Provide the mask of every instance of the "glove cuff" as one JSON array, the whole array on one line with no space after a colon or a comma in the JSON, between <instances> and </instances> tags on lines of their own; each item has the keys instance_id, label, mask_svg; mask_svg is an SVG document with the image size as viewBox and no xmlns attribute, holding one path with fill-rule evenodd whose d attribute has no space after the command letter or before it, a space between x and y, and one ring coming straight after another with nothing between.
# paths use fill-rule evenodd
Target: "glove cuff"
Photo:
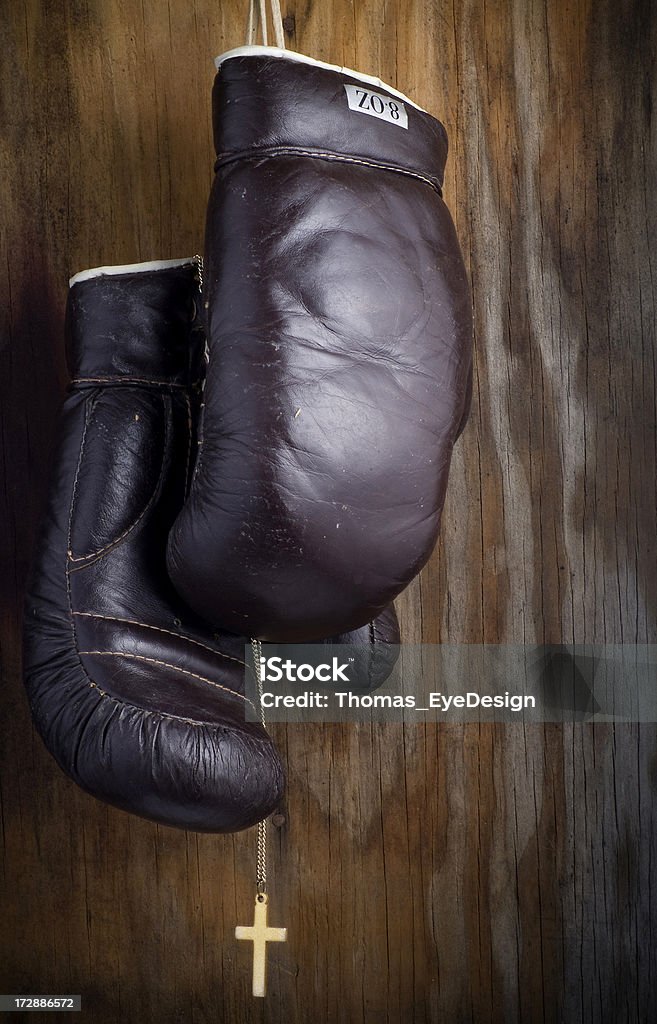
<instances>
[{"instance_id":1,"label":"glove cuff","mask_svg":"<svg viewBox=\"0 0 657 1024\"><path fill-rule=\"evenodd\" d=\"M199 294L196 267L192 259L144 263L130 266L102 267L80 273L71 278L66 314L67 360L74 386L92 386L128 383L190 387L197 382L201 376L203 338L197 316L197 298Z\"/></svg>"},{"instance_id":2,"label":"glove cuff","mask_svg":"<svg viewBox=\"0 0 657 1024\"><path fill-rule=\"evenodd\" d=\"M418 176L429 181L438 191L442 187L447 151L447 134L441 123L400 93L376 79L275 48L245 46L216 59L217 71L213 92L214 138L218 161L272 155L290 151L311 157L369 164Z\"/></svg>"}]
</instances>

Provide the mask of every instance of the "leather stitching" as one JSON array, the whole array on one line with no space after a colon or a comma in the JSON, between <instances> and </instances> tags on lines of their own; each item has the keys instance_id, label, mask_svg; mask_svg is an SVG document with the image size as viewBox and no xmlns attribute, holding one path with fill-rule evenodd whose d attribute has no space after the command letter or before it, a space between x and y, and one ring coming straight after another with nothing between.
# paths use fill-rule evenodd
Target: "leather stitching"
<instances>
[{"instance_id":1,"label":"leather stitching","mask_svg":"<svg viewBox=\"0 0 657 1024\"><path fill-rule=\"evenodd\" d=\"M184 479L184 494L187 494L191 456L193 426L191 404L189 395L186 391L184 397L186 403L187 419L188 435L187 452Z\"/></svg>"},{"instance_id":2,"label":"leather stitching","mask_svg":"<svg viewBox=\"0 0 657 1024\"><path fill-rule=\"evenodd\" d=\"M197 421L197 448L194 468L188 494L190 494L200 469L203 452L204 427L205 404L202 400Z\"/></svg>"},{"instance_id":3,"label":"leather stitching","mask_svg":"<svg viewBox=\"0 0 657 1024\"><path fill-rule=\"evenodd\" d=\"M192 727L205 729L220 728L222 726L214 726L209 723L198 722L184 717L163 712L157 712L141 708L133 704L114 697L102 689L98 684L91 680L88 680L88 686L97 690L101 698L111 702L122 708L128 708L144 716L149 716L165 720L181 721Z\"/></svg>"},{"instance_id":4,"label":"leather stitching","mask_svg":"<svg viewBox=\"0 0 657 1024\"><path fill-rule=\"evenodd\" d=\"M68 608L74 649L79 661L81 670L88 686L97 690L102 699L110 701L120 707L132 708L144 716L156 717L163 720L182 721L191 726L206 729L213 727L207 723L201 723L165 712L156 712L141 708L133 704L110 695L91 679L82 660L78 642L72 605L72 599L70 573L70 565L67 559L65 568ZM77 486L84 450L87 431L94 407L97 399L95 397L91 402L87 402L87 407L85 411L85 424L80 444L80 451L72 489L68 523L68 547L70 543L72 522Z\"/></svg>"},{"instance_id":5,"label":"leather stitching","mask_svg":"<svg viewBox=\"0 0 657 1024\"><path fill-rule=\"evenodd\" d=\"M69 512L67 540L67 556L71 558L72 536L72 522L77 492L77 486L83 458L87 432L93 413L96 402L95 397L87 406L85 410L85 423L80 444L80 450L74 478ZM67 580L68 578L68 567L67 569Z\"/></svg>"},{"instance_id":6,"label":"leather stitching","mask_svg":"<svg viewBox=\"0 0 657 1024\"><path fill-rule=\"evenodd\" d=\"M72 615L86 617L138 626L144 628L185 640L188 643L205 649L224 659L233 661L245 667L246 663L240 659L234 657L223 653L208 645L171 630L160 627L153 626L143 622L115 616L110 616L87 612L75 611Z\"/></svg>"},{"instance_id":7,"label":"leather stitching","mask_svg":"<svg viewBox=\"0 0 657 1024\"><path fill-rule=\"evenodd\" d=\"M90 401L85 399L85 423L81 439L78 460L72 488L68 521L67 555L71 545L72 521L79 475L84 452L87 431L97 399L95 397ZM78 657L81 669L85 677L89 681L89 685L96 686L90 679L80 657L75 622L73 615L70 570L70 564L67 557L65 564L65 572L68 607L74 649Z\"/></svg>"},{"instance_id":8,"label":"leather stitching","mask_svg":"<svg viewBox=\"0 0 657 1024\"><path fill-rule=\"evenodd\" d=\"M166 455L170 430L169 421L166 415L166 409L163 396L162 402L165 425L164 433L162 461L156 484L150 497L137 519L117 537L99 549L81 556L74 556L71 549L71 544L69 539L69 549L67 553L71 562L86 562L97 558L107 553L123 541L138 525L151 508L161 493L165 469ZM81 465L79 463L78 472Z\"/></svg>"},{"instance_id":9,"label":"leather stitching","mask_svg":"<svg viewBox=\"0 0 657 1024\"><path fill-rule=\"evenodd\" d=\"M90 383L115 384L129 383L155 385L157 386L186 389L188 385L184 383L179 383L166 380L154 380L135 377L119 376L117 377L101 377L73 378L70 383L73 385Z\"/></svg>"},{"instance_id":10,"label":"leather stitching","mask_svg":"<svg viewBox=\"0 0 657 1024\"><path fill-rule=\"evenodd\" d=\"M407 169L395 164L360 157L343 155L332 151L325 151L317 149L307 149L292 146L282 147L266 147L241 151L228 155L219 155L215 163L214 170L218 171L221 167L239 160L255 160L264 157L293 156L300 156L358 165L389 171L405 176L414 178L428 185L442 197L442 188L436 181L420 172Z\"/></svg>"},{"instance_id":11,"label":"leather stitching","mask_svg":"<svg viewBox=\"0 0 657 1024\"><path fill-rule=\"evenodd\" d=\"M130 653L94 650L89 651L78 651L80 657L85 656L102 656L123 658L150 663L165 667L182 674L195 678L242 700L256 710L252 702L246 697L231 689L189 670L181 668L173 664L160 660L141 655L137 655Z\"/></svg>"}]
</instances>

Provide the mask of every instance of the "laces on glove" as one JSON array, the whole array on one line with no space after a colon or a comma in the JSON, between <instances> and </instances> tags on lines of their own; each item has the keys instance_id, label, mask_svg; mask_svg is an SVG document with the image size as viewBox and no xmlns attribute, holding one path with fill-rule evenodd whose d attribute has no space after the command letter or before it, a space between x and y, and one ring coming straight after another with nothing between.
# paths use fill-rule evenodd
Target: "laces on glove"
<instances>
[{"instance_id":1,"label":"laces on glove","mask_svg":"<svg viewBox=\"0 0 657 1024\"><path fill-rule=\"evenodd\" d=\"M255 45L257 41L258 26L261 28L262 40L263 45L268 46L267 7L267 0L254 0L250 0L246 40L247 45ZM275 41L275 45L281 49L285 49L285 42L280 0L270 0Z\"/></svg>"}]
</instances>

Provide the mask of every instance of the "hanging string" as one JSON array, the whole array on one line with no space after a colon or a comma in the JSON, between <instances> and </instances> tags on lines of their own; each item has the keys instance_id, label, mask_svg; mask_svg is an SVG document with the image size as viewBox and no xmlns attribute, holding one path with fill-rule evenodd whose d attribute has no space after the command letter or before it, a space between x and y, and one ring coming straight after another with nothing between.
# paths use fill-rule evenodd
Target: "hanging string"
<instances>
[{"instance_id":1,"label":"hanging string","mask_svg":"<svg viewBox=\"0 0 657 1024\"><path fill-rule=\"evenodd\" d=\"M246 38L247 45L255 45L258 33L258 26L260 26L263 45L268 46L267 7L267 0L259 0L256 6L256 0L250 0L248 18ZM270 0L273 26L276 46L281 49L285 49L285 38L280 0Z\"/></svg>"},{"instance_id":2,"label":"hanging string","mask_svg":"<svg viewBox=\"0 0 657 1024\"><path fill-rule=\"evenodd\" d=\"M268 46L267 23L267 17L266 0L259 0L259 6L260 24L262 35L263 45Z\"/></svg>"},{"instance_id":3,"label":"hanging string","mask_svg":"<svg viewBox=\"0 0 657 1024\"><path fill-rule=\"evenodd\" d=\"M246 37L246 44L250 46L255 44L256 34L257 29L255 5L254 0L250 0L248 15L248 19Z\"/></svg>"},{"instance_id":4,"label":"hanging string","mask_svg":"<svg viewBox=\"0 0 657 1024\"><path fill-rule=\"evenodd\" d=\"M276 45L281 49L285 49L285 40L283 26L283 21L280 4L280 0L271 0L273 26L276 40Z\"/></svg>"}]
</instances>

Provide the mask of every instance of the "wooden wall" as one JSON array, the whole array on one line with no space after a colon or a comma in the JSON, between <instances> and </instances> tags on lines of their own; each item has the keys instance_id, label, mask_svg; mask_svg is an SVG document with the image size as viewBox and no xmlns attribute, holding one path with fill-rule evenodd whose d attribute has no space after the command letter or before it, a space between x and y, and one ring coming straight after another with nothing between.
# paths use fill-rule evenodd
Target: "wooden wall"
<instances>
[{"instance_id":1,"label":"wooden wall","mask_svg":"<svg viewBox=\"0 0 657 1024\"><path fill-rule=\"evenodd\" d=\"M255 838L188 835L130 817L87 798L58 771L32 730L20 677L20 600L44 488L54 416L65 385L62 332L67 277L82 267L193 254L200 249L212 164L210 120L211 57L244 41L244 0L3 0L0 162L3 184L0 226L2 450L0 601L2 672L2 992L82 992L85 1021L211 1024L400 1022L614 1024L653 1021L657 1012L657 843L656 838L657 736L654 726L278 726L275 730L289 769L289 797L273 843L271 921L289 926L289 943L273 949L267 1001L250 998L250 950L231 936L251 912ZM655 302L657 283L657 146L654 115L657 18L649 0L283 0L293 49L381 76L445 121L452 145L446 187L472 280L476 329L476 376L473 414L454 461L441 544L423 573L398 602L405 641L657 641L657 502Z\"/></svg>"}]
</instances>

